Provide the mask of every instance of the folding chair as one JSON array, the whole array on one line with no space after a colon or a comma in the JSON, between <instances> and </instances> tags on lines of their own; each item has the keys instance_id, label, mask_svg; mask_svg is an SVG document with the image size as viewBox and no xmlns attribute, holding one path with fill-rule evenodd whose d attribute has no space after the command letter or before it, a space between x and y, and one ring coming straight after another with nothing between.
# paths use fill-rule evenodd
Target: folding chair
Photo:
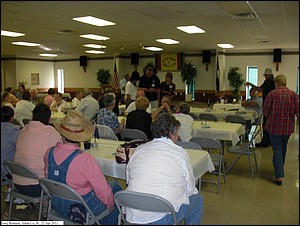
<instances>
[{"instance_id":1,"label":"folding chair","mask_svg":"<svg viewBox=\"0 0 300 226\"><path fill-rule=\"evenodd\" d=\"M178 223L176 217L175 211L173 206L169 201L164 198L157 195L138 192L128 191L118 191L114 196L115 205L117 206L120 216L124 223L124 225L129 224L134 224L134 222L128 222L124 213L123 212L122 207L135 209L144 211L155 212L164 212L172 214L173 219L174 223L172 224L177 225Z\"/></svg>"},{"instance_id":2,"label":"folding chair","mask_svg":"<svg viewBox=\"0 0 300 226\"><path fill-rule=\"evenodd\" d=\"M28 204L32 203L39 209L38 218L38 222L41 219L42 205L43 198L47 198L44 196L44 192L45 191L41 190L41 194L38 196L29 196L22 193L18 191L15 187L13 183L12 184L12 188L10 194L10 199L8 216L8 220L11 220L12 207L14 198L18 198L22 199L28 203ZM37 174L30 168L27 166L23 164L7 160L3 163L5 168L12 176L16 175L28 178L35 179L38 183L39 178Z\"/></svg>"},{"instance_id":3,"label":"folding chair","mask_svg":"<svg viewBox=\"0 0 300 226\"><path fill-rule=\"evenodd\" d=\"M204 113L200 113L199 118L200 120L204 120L217 122L218 120L216 116L211 114Z\"/></svg>"},{"instance_id":4,"label":"folding chair","mask_svg":"<svg viewBox=\"0 0 300 226\"><path fill-rule=\"evenodd\" d=\"M142 131L137 129L133 129L125 128L121 131L121 136L123 141L130 141L134 139L148 140L148 138L146 134Z\"/></svg>"},{"instance_id":5,"label":"folding chair","mask_svg":"<svg viewBox=\"0 0 300 226\"><path fill-rule=\"evenodd\" d=\"M65 199L71 201L75 203L81 203L85 208L87 212L87 216L84 225L90 225L95 224L100 225L99 221L105 217L109 214L109 210L108 208L103 212L96 216L93 213L80 194L75 191L74 189L67 185L63 183L59 182L46 178L41 178L39 181L40 184L50 198L48 209L47 220L58 221L64 221L64 224L71 225L81 225L78 223L73 221L69 218L64 216L60 213L55 210L51 205L51 200L53 196L54 196Z\"/></svg>"},{"instance_id":6,"label":"folding chair","mask_svg":"<svg viewBox=\"0 0 300 226\"><path fill-rule=\"evenodd\" d=\"M115 140L119 140L115 133L114 132L111 128L105 125L96 124L94 125L98 130L99 138L104 139Z\"/></svg>"},{"instance_id":7,"label":"folding chair","mask_svg":"<svg viewBox=\"0 0 300 226\"><path fill-rule=\"evenodd\" d=\"M259 132L259 125L257 124L256 123L254 131L249 141L244 143L245 144L241 145L239 144L228 148L227 151L227 152L237 154L236 158L234 160L228 167L226 171L227 174L231 169L241 157L242 155L246 155L248 157L250 174L252 179L254 178L253 165L251 158L252 154L255 162L256 171L259 172L256 156L255 141L255 139L257 135Z\"/></svg>"},{"instance_id":8,"label":"folding chair","mask_svg":"<svg viewBox=\"0 0 300 226\"><path fill-rule=\"evenodd\" d=\"M197 143L192 141L177 141L176 145L177 144L179 146L180 146L185 149L188 149L201 150L201 146Z\"/></svg>"},{"instance_id":9,"label":"folding chair","mask_svg":"<svg viewBox=\"0 0 300 226\"><path fill-rule=\"evenodd\" d=\"M216 184L217 186L217 193L219 193L220 187L220 178L222 175L224 179L224 183L226 183L226 175L224 163L224 150L222 145L221 142L215 139L209 138L193 138L189 141L195 142L200 145L200 146L203 150L207 150L210 155L211 158L216 169L216 170L210 173L215 174L218 176L217 182L209 180L205 180L199 179L199 190L200 188L200 182L202 181Z\"/></svg>"},{"instance_id":10,"label":"folding chair","mask_svg":"<svg viewBox=\"0 0 300 226\"><path fill-rule=\"evenodd\" d=\"M189 115L195 120L199 120L198 116L195 114L191 112L187 114Z\"/></svg>"}]
</instances>

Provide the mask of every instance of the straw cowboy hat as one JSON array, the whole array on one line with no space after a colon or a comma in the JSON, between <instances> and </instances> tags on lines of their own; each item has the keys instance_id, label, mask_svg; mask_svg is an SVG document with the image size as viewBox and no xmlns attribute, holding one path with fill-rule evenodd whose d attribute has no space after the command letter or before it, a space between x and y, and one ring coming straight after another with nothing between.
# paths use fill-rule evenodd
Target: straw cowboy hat
<instances>
[{"instance_id":1,"label":"straw cowboy hat","mask_svg":"<svg viewBox=\"0 0 300 226\"><path fill-rule=\"evenodd\" d=\"M94 132L94 128L92 124L89 120L86 120L81 112L77 110L69 110L68 112L61 122L54 122L53 124L57 131L64 137L72 141L78 141L78 142L90 140L93 136Z\"/></svg>"},{"instance_id":2,"label":"straw cowboy hat","mask_svg":"<svg viewBox=\"0 0 300 226\"><path fill-rule=\"evenodd\" d=\"M273 75L272 70L271 68L266 68L264 74L265 75Z\"/></svg>"}]
</instances>

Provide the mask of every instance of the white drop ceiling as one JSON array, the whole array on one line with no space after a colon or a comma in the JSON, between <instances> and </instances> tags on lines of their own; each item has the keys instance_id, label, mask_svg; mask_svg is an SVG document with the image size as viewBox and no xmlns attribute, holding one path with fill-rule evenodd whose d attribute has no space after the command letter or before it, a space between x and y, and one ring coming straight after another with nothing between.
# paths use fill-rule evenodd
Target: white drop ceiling
<instances>
[{"instance_id":1,"label":"white drop ceiling","mask_svg":"<svg viewBox=\"0 0 300 226\"><path fill-rule=\"evenodd\" d=\"M154 46L164 49L159 53L171 53L175 52L198 53L204 50L213 50L224 51L216 44L223 43L231 43L235 48L226 50L228 52L270 51L276 48L280 48L284 51L299 51L299 1L1 1L1 30L25 33L25 36L14 38L1 36L1 58L11 57L22 58L63 60L64 59L76 59L80 56L85 55L92 58L121 54L126 55L131 53L148 54L154 53L141 47ZM116 23L114 26L98 27L71 20L75 17L87 16L89 15ZM175 27L184 25L196 25L207 32L203 34L186 34ZM84 47L83 44L97 44L107 46L104 54L97 55L85 53L91 48ZM52 49L51 51L46 51L39 47L27 47L11 45L15 41L24 41L40 43L45 47ZM95 41L79 37L79 35L90 33L110 37L107 41ZM165 39L168 38L181 42L179 44L167 45L156 41L156 39ZM250 14L255 19L234 19L232 14ZM58 57L40 57L39 53L56 53Z\"/></svg>"}]
</instances>

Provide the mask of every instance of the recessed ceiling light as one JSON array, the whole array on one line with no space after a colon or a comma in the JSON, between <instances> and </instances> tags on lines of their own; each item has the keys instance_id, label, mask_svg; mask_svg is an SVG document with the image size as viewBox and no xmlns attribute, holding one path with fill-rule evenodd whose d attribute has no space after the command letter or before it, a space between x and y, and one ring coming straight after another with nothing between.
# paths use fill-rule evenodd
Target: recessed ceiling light
<instances>
[{"instance_id":1,"label":"recessed ceiling light","mask_svg":"<svg viewBox=\"0 0 300 226\"><path fill-rule=\"evenodd\" d=\"M49 54L45 53L43 54L39 54L40 56L51 57L56 57L58 55L56 54Z\"/></svg>"},{"instance_id":2,"label":"recessed ceiling light","mask_svg":"<svg viewBox=\"0 0 300 226\"><path fill-rule=\"evenodd\" d=\"M89 24L97 26L106 26L115 25L115 23L113 22L108 21L101 19L91 16L86 16L84 17L79 17L73 18L73 20Z\"/></svg>"},{"instance_id":3,"label":"recessed ceiling light","mask_svg":"<svg viewBox=\"0 0 300 226\"><path fill-rule=\"evenodd\" d=\"M2 36L15 37L25 36L25 34L21 33L8 31L2 30L1 29L1 34Z\"/></svg>"},{"instance_id":4,"label":"recessed ceiling light","mask_svg":"<svg viewBox=\"0 0 300 226\"><path fill-rule=\"evenodd\" d=\"M37 43L23 42L12 42L12 44L16 45L29 46L33 47L34 46L38 46L42 45Z\"/></svg>"},{"instance_id":5,"label":"recessed ceiling light","mask_svg":"<svg viewBox=\"0 0 300 226\"><path fill-rule=\"evenodd\" d=\"M86 44L83 46L91 48L105 48L107 47L103 45L91 44Z\"/></svg>"},{"instance_id":6,"label":"recessed ceiling light","mask_svg":"<svg viewBox=\"0 0 300 226\"><path fill-rule=\"evenodd\" d=\"M84 52L88 53L97 54L104 54L105 52L104 51L94 50L87 50Z\"/></svg>"},{"instance_id":7,"label":"recessed ceiling light","mask_svg":"<svg viewBox=\"0 0 300 226\"><path fill-rule=\"evenodd\" d=\"M147 47L143 48L151 51L161 51L164 49L157 47Z\"/></svg>"},{"instance_id":8,"label":"recessed ceiling light","mask_svg":"<svg viewBox=\"0 0 300 226\"><path fill-rule=\"evenodd\" d=\"M168 44L178 44L179 42L175 40L169 39L157 39L156 41L161 43Z\"/></svg>"},{"instance_id":9,"label":"recessed ceiling light","mask_svg":"<svg viewBox=\"0 0 300 226\"><path fill-rule=\"evenodd\" d=\"M230 44L218 44L216 45L222 48L234 48L234 46Z\"/></svg>"},{"instance_id":10,"label":"recessed ceiling light","mask_svg":"<svg viewBox=\"0 0 300 226\"><path fill-rule=\"evenodd\" d=\"M80 37L89 39L98 40L107 40L111 38L103 36L102 36L91 34L88 34L84 35L80 35Z\"/></svg>"},{"instance_id":11,"label":"recessed ceiling light","mask_svg":"<svg viewBox=\"0 0 300 226\"><path fill-rule=\"evenodd\" d=\"M178 26L177 29L178 29L189 34L201 33L205 33L206 32L202 29L196 26L192 25L190 26Z\"/></svg>"}]
</instances>

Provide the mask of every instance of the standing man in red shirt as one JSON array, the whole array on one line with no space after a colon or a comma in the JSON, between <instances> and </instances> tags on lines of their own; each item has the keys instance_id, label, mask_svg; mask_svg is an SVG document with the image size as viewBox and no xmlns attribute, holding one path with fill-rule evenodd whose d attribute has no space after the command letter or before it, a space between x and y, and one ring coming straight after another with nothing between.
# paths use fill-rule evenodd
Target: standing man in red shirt
<instances>
[{"instance_id":1,"label":"standing man in red shirt","mask_svg":"<svg viewBox=\"0 0 300 226\"><path fill-rule=\"evenodd\" d=\"M297 94L286 87L287 80L284 75L280 74L274 78L275 86L275 90L271 91L266 98L263 107L263 113L267 118L265 128L269 133L270 138L273 151L273 165L275 173L275 177L273 181L275 184L280 185L282 184L282 179L284 176L284 166L287 148L288 141L290 136L294 131L295 123L295 114L297 117L297 124L299 121L299 98Z\"/></svg>"}]
</instances>

